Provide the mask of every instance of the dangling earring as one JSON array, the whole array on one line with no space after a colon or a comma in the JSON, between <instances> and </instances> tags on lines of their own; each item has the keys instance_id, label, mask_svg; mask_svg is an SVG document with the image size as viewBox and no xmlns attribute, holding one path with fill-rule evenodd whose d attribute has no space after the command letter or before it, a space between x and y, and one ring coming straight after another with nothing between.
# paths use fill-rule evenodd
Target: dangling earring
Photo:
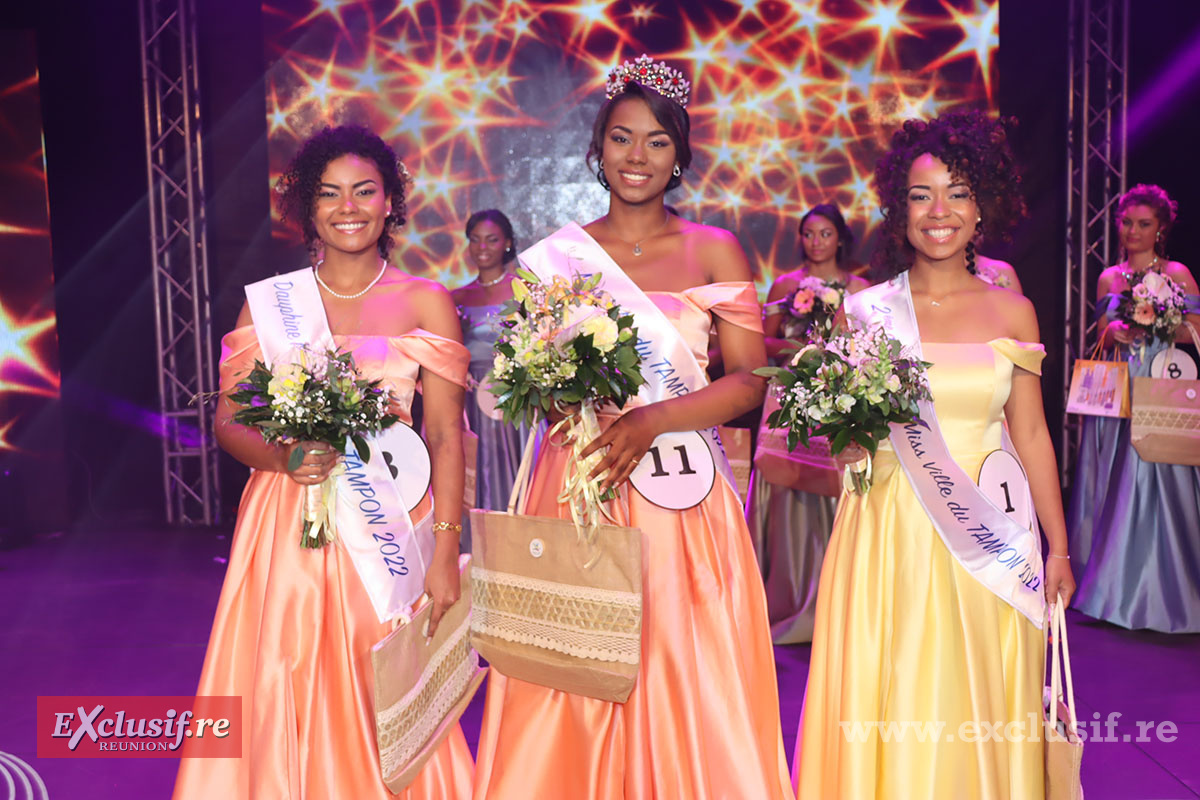
<instances>
[{"instance_id":1,"label":"dangling earring","mask_svg":"<svg viewBox=\"0 0 1200 800\"><path fill-rule=\"evenodd\" d=\"M680 167L678 163L674 166L672 175L675 177L681 177L682 172Z\"/></svg>"},{"instance_id":2,"label":"dangling earring","mask_svg":"<svg viewBox=\"0 0 1200 800\"><path fill-rule=\"evenodd\" d=\"M611 187L605 175L603 162L601 159L598 164L597 180L606 191L610 191Z\"/></svg>"}]
</instances>

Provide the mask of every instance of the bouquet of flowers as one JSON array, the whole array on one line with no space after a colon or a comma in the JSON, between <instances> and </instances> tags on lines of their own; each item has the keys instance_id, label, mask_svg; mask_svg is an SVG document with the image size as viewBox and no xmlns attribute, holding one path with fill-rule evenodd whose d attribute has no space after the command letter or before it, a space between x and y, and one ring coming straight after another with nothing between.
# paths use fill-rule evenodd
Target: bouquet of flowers
<instances>
[{"instance_id":1,"label":"bouquet of flowers","mask_svg":"<svg viewBox=\"0 0 1200 800\"><path fill-rule=\"evenodd\" d=\"M586 477L603 456L598 451L585 460L580 457L582 449L600 433L595 407L607 401L621 408L645 381L640 371L641 357L637 349L637 334L633 316L622 312L607 293L597 288L601 274L567 280L559 275L546 284L525 269L517 269L517 279L512 282L514 298L504 306L488 388L494 395L507 423L522 420L533 425L538 414L546 416L553 407L565 413L578 404L579 414L571 414L550 432L564 429L576 456L564 493L571 498L572 512L578 525L584 517L594 521L600 497L598 490L600 479L590 480Z\"/></svg>"},{"instance_id":2,"label":"bouquet of flowers","mask_svg":"<svg viewBox=\"0 0 1200 800\"><path fill-rule=\"evenodd\" d=\"M380 386L381 380L367 381L358 372L352 354L331 350L320 352L298 347L289 357L280 358L271 369L257 359L247 378L237 385L229 398L243 407L232 416L235 422L258 429L267 443L310 441L326 443L336 452L344 452L349 438L364 463L370 459L365 436L380 432L400 419L390 412L391 393ZM310 548L321 547L333 540L333 495L337 474L336 470L320 485L308 486L303 511L301 545ZM289 456L288 470L296 470L303 460L304 452L297 447Z\"/></svg>"},{"instance_id":3,"label":"bouquet of flowers","mask_svg":"<svg viewBox=\"0 0 1200 800\"><path fill-rule=\"evenodd\" d=\"M807 276L799 280L797 288L780 301L787 319L785 326L791 336L817 335L826 336L832 331L835 317L844 300L846 288L843 283L836 281L827 281L818 277Z\"/></svg>"},{"instance_id":4,"label":"bouquet of flowers","mask_svg":"<svg viewBox=\"0 0 1200 800\"><path fill-rule=\"evenodd\" d=\"M807 446L811 436L829 436L831 453L838 454L854 441L874 456L879 442L887 437L892 423L909 423L919 417L918 400L930 398L925 372L930 364L914 358L881 327L869 329L851 324L834 330L828 338L820 338L803 345L796 343L797 349L785 366L759 368L754 373L773 379L781 407L766 420L769 427L787 429L788 449L794 449L798 442ZM870 458L850 469L851 487L861 495L871 486Z\"/></svg>"},{"instance_id":5,"label":"bouquet of flowers","mask_svg":"<svg viewBox=\"0 0 1200 800\"><path fill-rule=\"evenodd\" d=\"M1130 283L1129 287L1119 294L1115 316L1135 330L1162 341L1172 340L1178 327L1183 323L1186 312L1186 295L1183 289L1169 277L1153 270L1147 270Z\"/></svg>"}]
</instances>

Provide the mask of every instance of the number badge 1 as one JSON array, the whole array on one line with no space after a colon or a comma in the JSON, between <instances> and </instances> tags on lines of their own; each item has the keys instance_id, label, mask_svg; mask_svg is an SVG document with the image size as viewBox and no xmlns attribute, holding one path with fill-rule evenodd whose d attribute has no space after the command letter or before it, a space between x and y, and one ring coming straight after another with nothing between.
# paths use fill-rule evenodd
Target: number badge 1
<instances>
[{"instance_id":1,"label":"number badge 1","mask_svg":"<svg viewBox=\"0 0 1200 800\"><path fill-rule=\"evenodd\" d=\"M694 507L703 501L711 491L715 482L716 471L711 452L702 435L696 431L665 433L657 437L630 477L630 481L638 492L653 504L671 510L682 510Z\"/></svg>"},{"instance_id":2,"label":"number badge 1","mask_svg":"<svg viewBox=\"0 0 1200 800\"><path fill-rule=\"evenodd\" d=\"M998 449L988 454L980 468L978 486L993 504L1024 528L1032 529L1033 521L1033 510L1030 503L1028 480L1022 466L1017 458L1006 450Z\"/></svg>"}]
</instances>

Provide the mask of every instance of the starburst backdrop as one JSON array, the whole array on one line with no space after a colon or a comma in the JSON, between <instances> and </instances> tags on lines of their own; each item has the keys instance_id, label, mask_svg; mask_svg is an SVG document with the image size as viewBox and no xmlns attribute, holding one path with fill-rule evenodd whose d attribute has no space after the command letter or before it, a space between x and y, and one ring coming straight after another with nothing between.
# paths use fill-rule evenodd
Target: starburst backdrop
<instances>
[{"instance_id":1,"label":"starburst backdrop","mask_svg":"<svg viewBox=\"0 0 1200 800\"><path fill-rule=\"evenodd\" d=\"M53 448L52 440L44 434L49 417L56 418L60 384L57 360L57 343L45 165L43 149L37 64L32 31L0 31L0 50L6 54L0 61L0 187L0 265L0 397L0 452L41 451Z\"/></svg>"},{"instance_id":2,"label":"starburst backdrop","mask_svg":"<svg viewBox=\"0 0 1200 800\"><path fill-rule=\"evenodd\" d=\"M405 268L455 286L471 279L461 225L472 211L495 206L509 214L522 248L571 220L588 221L605 212L607 197L583 161L610 67L645 52L682 70L690 78L693 166L666 200L687 217L730 229L740 237L764 290L774 275L798 264L796 225L804 211L819 202L836 201L862 242L879 220L870 181L874 163L897 122L963 106L994 109L999 0L743 0L685 4L660 0L585 0L557 3L528 0L281 0L264 5L268 59L267 106L272 183L305 137L325 123L365 123L389 141L415 176L401 249ZM276 218L275 236L296 239Z\"/></svg>"}]
</instances>

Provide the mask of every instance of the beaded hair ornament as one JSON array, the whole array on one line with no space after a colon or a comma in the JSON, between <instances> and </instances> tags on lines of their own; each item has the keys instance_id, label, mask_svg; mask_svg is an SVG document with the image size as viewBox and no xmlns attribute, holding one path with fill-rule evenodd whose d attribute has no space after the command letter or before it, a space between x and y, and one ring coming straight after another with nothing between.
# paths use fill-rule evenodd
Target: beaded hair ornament
<instances>
[{"instance_id":1,"label":"beaded hair ornament","mask_svg":"<svg viewBox=\"0 0 1200 800\"><path fill-rule=\"evenodd\" d=\"M606 85L606 98L611 99L625 91L627 84L634 81L656 91L686 109L690 85L683 73L670 67L664 62L653 63L648 55L644 54L632 62L628 61L610 71Z\"/></svg>"}]
</instances>

